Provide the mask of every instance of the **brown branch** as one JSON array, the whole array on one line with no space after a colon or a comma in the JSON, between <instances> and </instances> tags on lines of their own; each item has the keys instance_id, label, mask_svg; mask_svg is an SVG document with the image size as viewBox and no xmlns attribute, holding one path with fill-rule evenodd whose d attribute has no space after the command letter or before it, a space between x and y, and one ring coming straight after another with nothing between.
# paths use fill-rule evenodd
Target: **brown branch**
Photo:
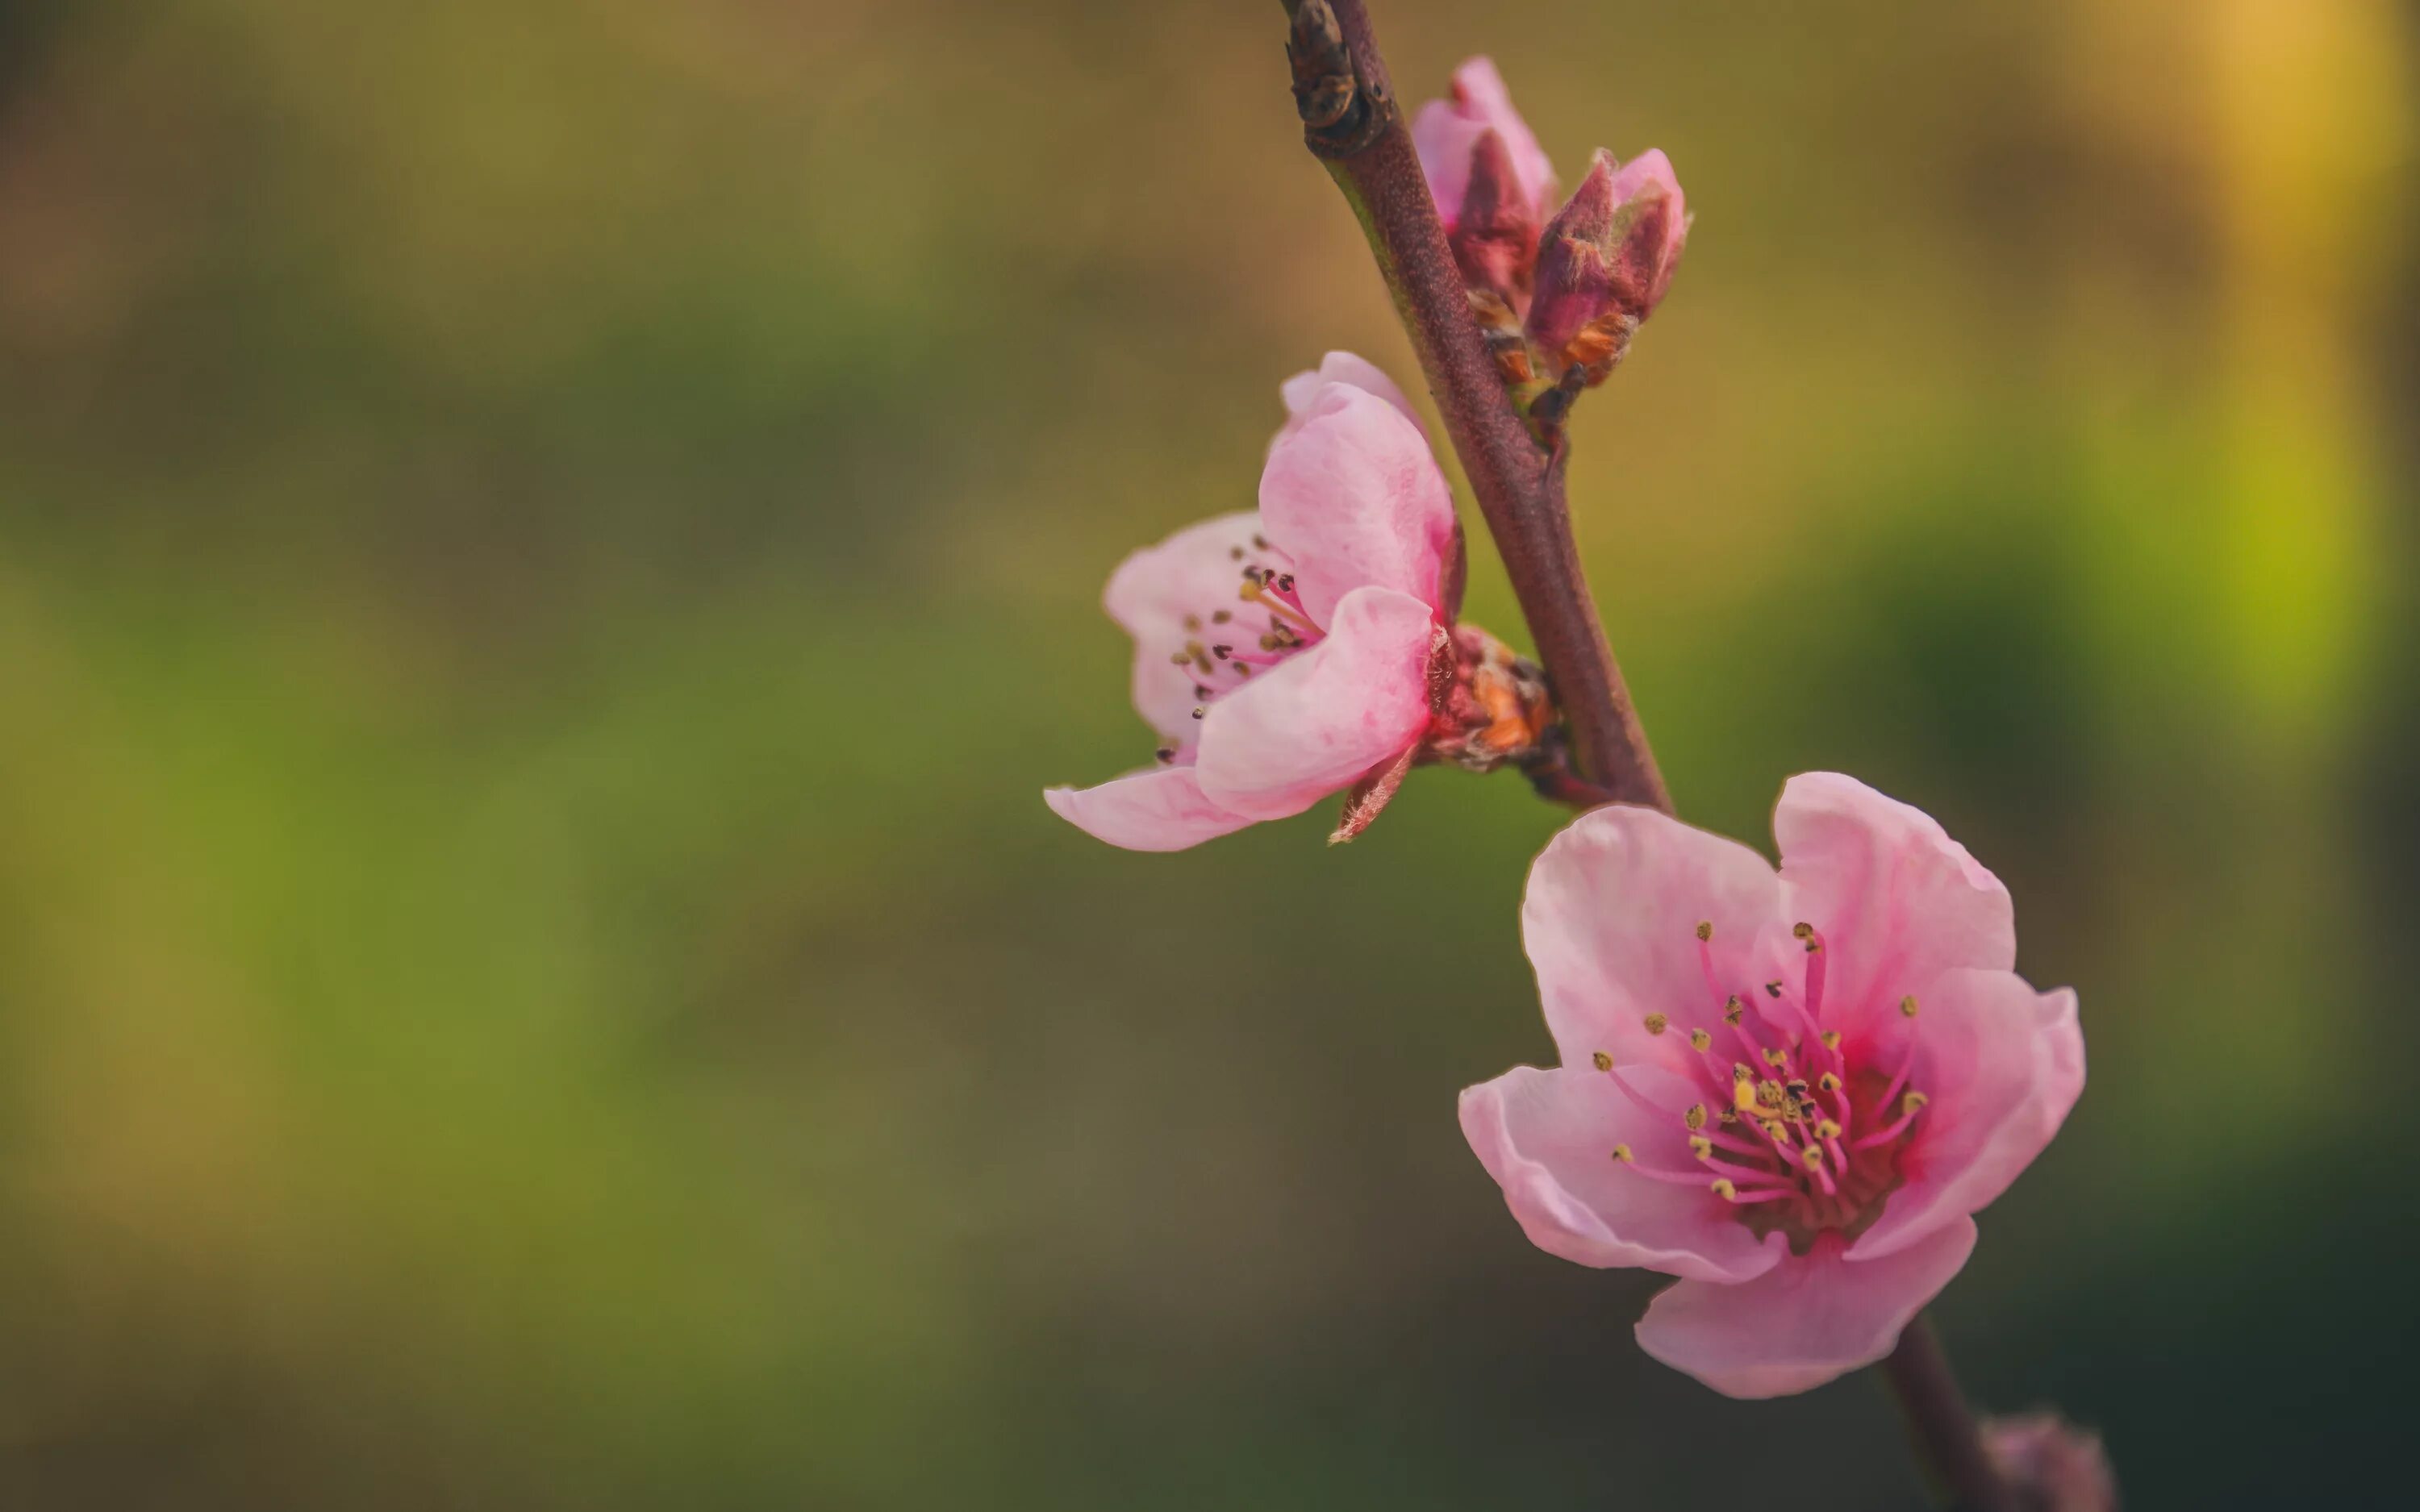
<instances>
[{"instance_id":1,"label":"brown branch","mask_svg":"<svg viewBox=\"0 0 2420 1512\"><path fill-rule=\"evenodd\" d=\"M1619 800L1671 811L1671 802L1594 608L1573 536L1564 484L1562 445L1544 451L1510 400L1473 314L1377 47L1362 0L1287 0L1296 99L1308 144L1336 179L1363 225L1497 548L1572 735L1578 772Z\"/></svg>"},{"instance_id":2,"label":"brown branch","mask_svg":"<svg viewBox=\"0 0 2420 1512\"><path fill-rule=\"evenodd\" d=\"M1571 734L1575 771L1547 764L1531 774L1543 795L1577 806L1606 800L1646 805L1671 813L1672 805L1593 606L1572 532L1563 476L1568 451L1559 424L1545 425L1552 448L1543 447L1513 405L1486 347L1394 95L1362 0L1284 0L1293 23L1288 49L1306 143L1336 179L1363 226L1508 573ZM1918 1317L1880 1368L1902 1408L1926 1473L1962 1512L2015 1512L2010 1491L1984 1452L1977 1424L1927 1319Z\"/></svg>"},{"instance_id":3,"label":"brown branch","mask_svg":"<svg viewBox=\"0 0 2420 1512\"><path fill-rule=\"evenodd\" d=\"M1978 1427L1928 1317L1919 1315L1903 1332L1900 1341L1879 1368L1899 1405L1927 1479L1945 1505L1958 1512L2018 1512L2018 1502L1984 1450Z\"/></svg>"}]
</instances>

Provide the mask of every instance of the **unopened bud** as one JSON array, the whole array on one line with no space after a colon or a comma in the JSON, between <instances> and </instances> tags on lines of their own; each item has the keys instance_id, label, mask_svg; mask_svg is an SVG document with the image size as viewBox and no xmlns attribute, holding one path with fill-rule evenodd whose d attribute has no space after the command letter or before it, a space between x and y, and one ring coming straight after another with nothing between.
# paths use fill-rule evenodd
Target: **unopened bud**
<instances>
[{"instance_id":1,"label":"unopened bud","mask_svg":"<svg viewBox=\"0 0 2420 1512\"><path fill-rule=\"evenodd\" d=\"M1512 104L1505 83L1490 60L1483 56L1467 59L1452 75L1450 100L1431 100L1415 115L1410 135L1447 233L1457 232L1480 165L1481 147L1486 135L1494 133L1506 156L1495 166L1512 189L1504 197L1525 203L1534 224L1552 197L1555 175L1533 133Z\"/></svg>"},{"instance_id":2,"label":"unopened bud","mask_svg":"<svg viewBox=\"0 0 2420 1512\"><path fill-rule=\"evenodd\" d=\"M1486 291L1515 309L1528 295L1540 232L1540 219L1532 190L1522 181L1504 135L1493 129L1483 131L1472 150L1468 182L1448 239L1467 288Z\"/></svg>"},{"instance_id":3,"label":"unopened bud","mask_svg":"<svg viewBox=\"0 0 2420 1512\"><path fill-rule=\"evenodd\" d=\"M1985 1420L1981 1429L1987 1452L2015 1493L2024 1512L2118 1512L2119 1502L2114 1473L2098 1434L2068 1423L2055 1412L2048 1411Z\"/></svg>"},{"instance_id":4,"label":"unopened bud","mask_svg":"<svg viewBox=\"0 0 2420 1512\"><path fill-rule=\"evenodd\" d=\"M1664 298L1685 239L1688 223L1683 193L1665 154L1654 149L1618 168L1611 155L1600 148L1579 188L1548 224L1542 236L1527 332L1549 371L1558 376L1578 367L1590 386L1601 381L1621 360L1634 332Z\"/></svg>"}]
</instances>

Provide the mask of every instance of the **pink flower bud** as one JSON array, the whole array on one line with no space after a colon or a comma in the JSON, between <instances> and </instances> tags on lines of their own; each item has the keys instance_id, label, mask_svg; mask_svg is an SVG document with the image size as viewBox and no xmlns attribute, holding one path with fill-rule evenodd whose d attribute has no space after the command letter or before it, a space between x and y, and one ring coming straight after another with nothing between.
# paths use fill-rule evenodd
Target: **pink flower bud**
<instances>
[{"instance_id":1,"label":"pink flower bud","mask_svg":"<svg viewBox=\"0 0 2420 1512\"><path fill-rule=\"evenodd\" d=\"M1504 198L1520 200L1534 218L1541 218L1554 193L1555 173L1531 131L1511 102L1508 88L1490 59L1481 55L1466 61L1452 75L1450 101L1432 100L1418 112L1411 129L1415 147L1448 235L1457 230L1471 185L1477 153L1486 134L1496 133L1505 153L1501 164L1512 189Z\"/></svg>"},{"instance_id":2,"label":"pink flower bud","mask_svg":"<svg viewBox=\"0 0 2420 1512\"><path fill-rule=\"evenodd\" d=\"M1688 224L1683 193L1665 154L1653 149L1618 168L1611 155L1600 148L1577 191L1548 224L1540 241L1533 300L1526 324L1528 335L1551 372L1559 376L1574 365L1586 370L1588 383L1599 383L1620 360L1632 335L1663 299L1685 240Z\"/></svg>"},{"instance_id":3,"label":"pink flower bud","mask_svg":"<svg viewBox=\"0 0 2420 1512\"><path fill-rule=\"evenodd\" d=\"M1987 1419L1981 1427L1986 1449L2027 1512L2118 1512L2119 1502L2115 1476L2098 1434L2068 1423L2056 1412L2040 1412L2018 1416Z\"/></svg>"},{"instance_id":4,"label":"pink flower bud","mask_svg":"<svg viewBox=\"0 0 2420 1512\"><path fill-rule=\"evenodd\" d=\"M1532 198L1522 183L1510 148L1499 131L1485 131L1472 150L1466 189L1448 239L1467 287L1487 290L1512 307L1528 295L1540 232L1539 215Z\"/></svg>"}]
</instances>

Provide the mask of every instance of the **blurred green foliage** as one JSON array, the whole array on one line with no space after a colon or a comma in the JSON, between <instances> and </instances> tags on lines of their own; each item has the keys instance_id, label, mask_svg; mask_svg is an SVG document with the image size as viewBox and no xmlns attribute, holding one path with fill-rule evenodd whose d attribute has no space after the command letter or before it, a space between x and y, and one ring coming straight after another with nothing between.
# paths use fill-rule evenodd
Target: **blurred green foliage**
<instances>
[{"instance_id":1,"label":"blurred green foliage","mask_svg":"<svg viewBox=\"0 0 2420 1512\"><path fill-rule=\"evenodd\" d=\"M1365 250L1289 121L1275 7L458 0L383 8L272 0L0 0L0 1502L25 1508L1680 1506L1745 1481L1806 1512L1916 1504L1885 1410L1854 1381L1781 1406L1727 1403L1638 1357L1626 1333L1654 1279L1572 1269L1527 1247L1453 1129L1453 1090L1547 1050L1514 927L1523 869L1559 820L1515 783L1424 772L1362 843L1327 853L1318 815L1171 858L1109 853L1048 817L1037 790L1122 770L1146 752L1098 585L1129 547L1249 498L1282 376L1346 346L1412 377ZM1935 812L2016 890L2029 976L2082 989L2094 1079L2067 1135L1999 1207L1940 1316L1980 1396L2101 1424L2140 1507L2303 1506L2400 1482L2412 1233L2386 1142L2420 1039L2409 1011L2415 691L2412 20L2384 0L1460 6L1376 7L1407 96L1489 50L1559 162L1667 147L1699 217L1673 298L1575 424L1575 498L1601 602L1686 814L1757 841L1784 775L1843 766ZM1482 546L1469 612L1517 639L1518 617Z\"/></svg>"}]
</instances>

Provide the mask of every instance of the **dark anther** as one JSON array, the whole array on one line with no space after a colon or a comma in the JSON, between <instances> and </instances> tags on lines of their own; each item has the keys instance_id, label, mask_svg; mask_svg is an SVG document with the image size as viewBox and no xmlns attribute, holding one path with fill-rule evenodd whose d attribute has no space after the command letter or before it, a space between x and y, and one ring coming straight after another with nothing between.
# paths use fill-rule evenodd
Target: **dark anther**
<instances>
[{"instance_id":1,"label":"dark anther","mask_svg":"<svg viewBox=\"0 0 2420 1512\"><path fill-rule=\"evenodd\" d=\"M1213 656L1222 661L1229 659L1233 654L1233 646L1226 644L1216 644L1211 647Z\"/></svg>"},{"instance_id":2,"label":"dark anther","mask_svg":"<svg viewBox=\"0 0 2420 1512\"><path fill-rule=\"evenodd\" d=\"M1233 617L1231 611L1224 609L1215 610L1211 617L1212 623L1221 625L1229 623Z\"/></svg>"},{"instance_id":3,"label":"dark anther","mask_svg":"<svg viewBox=\"0 0 2420 1512\"><path fill-rule=\"evenodd\" d=\"M1158 748L1156 752L1156 759L1163 764L1173 763L1176 753L1175 748L1163 747Z\"/></svg>"},{"instance_id":4,"label":"dark anther","mask_svg":"<svg viewBox=\"0 0 2420 1512\"><path fill-rule=\"evenodd\" d=\"M1284 593L1292 593L1295 586L1295 579L1292 574L1282 574L1277 579L1277 585L1280 592Z\"/></svg>"},{"instance_id":5,"label":"dark anther","mask_svg":"<svg viewBox=\"0 0 2420 1512\"><path fill-rule=\"evenodd\" d=\"M1764 985L1769 995L1776 999L1781 995L1782 983L1776 980Z\"/></svg>"}]
</instances>

